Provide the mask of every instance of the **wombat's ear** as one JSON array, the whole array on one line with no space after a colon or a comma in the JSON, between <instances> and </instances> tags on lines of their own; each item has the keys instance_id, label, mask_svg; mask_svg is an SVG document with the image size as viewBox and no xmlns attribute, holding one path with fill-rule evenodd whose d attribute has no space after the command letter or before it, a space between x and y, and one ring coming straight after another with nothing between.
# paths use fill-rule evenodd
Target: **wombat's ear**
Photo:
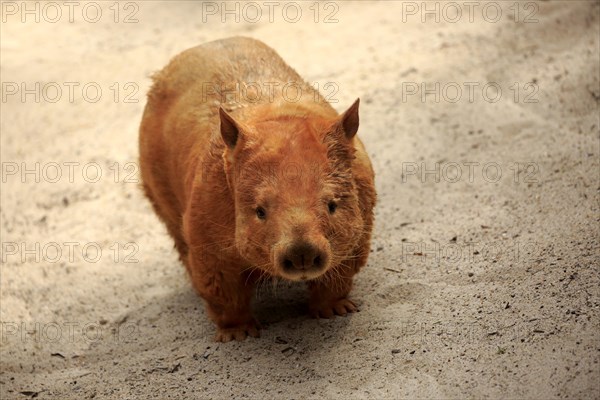
<instances>
[{"instance_id":1,"label":"wombat's ear","mask_svg":"<svg viewBox=\"0 0 600 400\"><path fill-rule=\"evenodd\" d=\"M341 127L347 139L352 139L358 131L359 123L359 106L360 100L358 97L355 102L350 106L350 108L343 113L340 119Z\"/></svg>"},{"instance_id":2,"label":"wombat's ear","mask_svg":"<svg viewBox=\"0 0 600 400\"><path fill-rule=\"evenodd\" d=\"M234 119L221 107L219 108L220 122L220 130L222 138L228 148L233 149L237 143L240 135L240 129L238 125Z\"/></svg>"}]
</instances>

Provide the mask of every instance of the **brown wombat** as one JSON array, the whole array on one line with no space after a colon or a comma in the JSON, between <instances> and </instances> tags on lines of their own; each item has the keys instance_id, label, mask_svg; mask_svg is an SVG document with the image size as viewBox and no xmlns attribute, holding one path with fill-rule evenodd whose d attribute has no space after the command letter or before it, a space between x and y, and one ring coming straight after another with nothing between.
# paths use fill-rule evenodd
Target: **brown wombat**
<instances>
[{"instance_id":1,"label":"brown wombat","mask_svg":"<svg viewBox=\"0 0 600 400\"><path fill-rule=\"evenodd\" d=\"M353 277L366 262L369 253L375 200L374 173L362 143L356 136L359 123L358 100L341 116L309 85L270 48L258 40L236 37L203 44L179 54L161 71L154 76L140 128L140 163L144 189L157 214L166 225L196 290L206 302L208 314L218 326L217 341L244 340L248 334L257 338L259 326L250 309L253 287L261 278L276 277L294 281L306 281L310 292L309 310L313 316L327 318L358 310L348 298Z\"/></svg>"}]
</instances>

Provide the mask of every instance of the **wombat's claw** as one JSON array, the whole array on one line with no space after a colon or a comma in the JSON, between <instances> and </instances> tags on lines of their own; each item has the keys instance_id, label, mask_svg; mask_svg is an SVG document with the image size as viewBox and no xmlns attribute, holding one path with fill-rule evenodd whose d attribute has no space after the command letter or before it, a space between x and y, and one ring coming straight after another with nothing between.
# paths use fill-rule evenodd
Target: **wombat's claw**
<instances>
[{"instance_id":1,"label":"wombat's claw","mask_svg":"<svg viewBox=\"0 0 600 400\"><path fill-rule=\"evenodd\" d=\"M225 343L234 340L241 341L245 340L247 336L255 337L256 338L260 337L260 326L255 323L248 323L232 328L218 328L217 335L216 333L215 341Z\"/></svg>"},{"instance_id":2,"label":"wombat's claw","mask_svg":"<svg viewBox=\"0 0 600 400\"><path fill-rule=\"evenodd\" d=\"M359 311L357 306L351 301L346 298L344 298L333 302L332 304L321 304L317 306L311 306L310 313L313 318L324 318L328 319L333 317L335 315L341 316L345 316L349 313L351 313Z\"/></svg>"}]
</instances>

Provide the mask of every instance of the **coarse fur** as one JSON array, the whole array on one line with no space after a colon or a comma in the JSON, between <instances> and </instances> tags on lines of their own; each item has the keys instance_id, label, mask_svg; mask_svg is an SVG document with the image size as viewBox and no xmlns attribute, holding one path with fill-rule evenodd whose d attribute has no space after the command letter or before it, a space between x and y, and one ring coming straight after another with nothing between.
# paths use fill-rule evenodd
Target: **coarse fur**
<instances>
[{"instance_id":1,"label":"coarse fur","mask_svg":"<svg viewBox=\"0 0 600 400\"><path fill-rule=\"evenodd\" d=\"M216 339L220 341L243 340L247 335L259 336L259 325L252 315L250 304L254 286L263 277L274 277L307 282L310 292L309 310L313 316L328 318L357 310L355 304L348 299L353 277L366 262L369 251L375 201L374 176L369 159L361 142L355 135L358 128L358 100L341 116L268 46L254 39L235 37L204 44L180 53L161 71L155 74L140 128L140 162L144 191L171 236L196 290L206 302L208 314L218 327Z\"/></svg>"}]
</instances>

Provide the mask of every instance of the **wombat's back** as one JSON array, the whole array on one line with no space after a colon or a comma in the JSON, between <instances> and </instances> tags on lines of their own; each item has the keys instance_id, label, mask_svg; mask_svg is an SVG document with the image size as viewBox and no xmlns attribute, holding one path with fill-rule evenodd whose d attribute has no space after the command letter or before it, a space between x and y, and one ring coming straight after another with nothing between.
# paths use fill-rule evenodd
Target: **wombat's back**
<instances>
[{"instance_id":1,"label":"wombat's back","mask_svg":"<svg viewBox=\"0 0 600 400\"><path fill-rule=\"evenodd\" d=\"M233 37L203 44L187 50L178 55L162 70L153 76L154 84L149 94L149 105L154 106L187 94L195 97L197 107L205 106L216 110L220 104L226 109L234 109L250 102L254 104L274 101L268 94L270 87L276 99L280 96L284 84L290 82L302 86L302 93L313 95L314 91L292 68L287 65L275 51L260 41L244 37ZM236 89L236 85L253 84L246 89L240 87ZM262 91L258 95L254 92L258 87Z\"/></svg>"}]
</instances>

